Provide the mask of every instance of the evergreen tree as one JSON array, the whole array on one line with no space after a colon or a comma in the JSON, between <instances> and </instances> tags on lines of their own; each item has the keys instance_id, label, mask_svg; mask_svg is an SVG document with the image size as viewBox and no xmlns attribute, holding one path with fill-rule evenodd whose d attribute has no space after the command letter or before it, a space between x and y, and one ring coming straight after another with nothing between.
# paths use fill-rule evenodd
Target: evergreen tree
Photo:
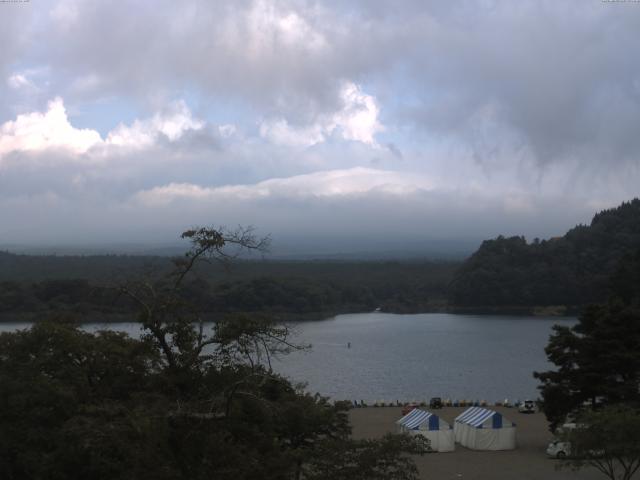
<instances>
[{"instance_id":1,"label":"evergreen tree","mask_svg":"<svg viewBox=\"0 0 640 480\"><path fill-rule=\"evenodd\" d=\"M572 327L556 326L545 350L549 359L558 369L534 374L542 383L541 387L544 409L553 429L565 420L567 415L578 410L586 403L594 407L600 404L621 404L638 405L640 401L640 297L640 252L624 258L611 282L613 294L606 304L589 306L581 316L578 323Z\"/></svg>"}]
</instances>

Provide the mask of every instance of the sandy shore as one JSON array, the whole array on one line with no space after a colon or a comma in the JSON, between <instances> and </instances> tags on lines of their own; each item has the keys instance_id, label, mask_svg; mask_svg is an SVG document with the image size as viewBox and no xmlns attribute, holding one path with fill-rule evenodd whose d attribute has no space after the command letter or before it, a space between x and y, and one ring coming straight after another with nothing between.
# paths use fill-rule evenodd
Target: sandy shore
<instances>
[{"instance_id":1,"label":"sandy shore","mask_svg":"<svg viewBox=\"0 0 640 480\"><path fill-rule=\"evenodd\" d=\"M558 471L559 461L547 458L545 450L552 437L543 413L521 414L515 408L490 407L500 412L508 419L517 424L517 450L492 452L472 451L456 444L456 452L427 454L416 459L422 478L432 480L466 479L471 480L507 480L550 479L554 480L603 479L602 474L593 469L586 469L576 472L564 468ZM376 438L390 432L395 432L395 421L401 417L401 407L374 408L370 407L351 410L350 415L354 438ZM434 412L452 425L454 418L466 408L447 407Z\"/></svg>"}]
</instances>

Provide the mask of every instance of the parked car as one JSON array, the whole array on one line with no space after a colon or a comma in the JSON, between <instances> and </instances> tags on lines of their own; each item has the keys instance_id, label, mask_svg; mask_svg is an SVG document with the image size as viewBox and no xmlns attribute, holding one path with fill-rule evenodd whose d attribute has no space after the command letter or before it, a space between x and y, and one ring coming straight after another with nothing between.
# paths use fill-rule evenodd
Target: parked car
<instances>
[{"instance_id":1,"label":"parked car","mask_svg":"<svg viewBox=\"0 0 640 480\"><path fill-rule=\"evenodd\" d=\"M549 457L560 459L571 456L580 456L578 452L572 452L571 442L567 440L567 436L570 436L572 431L578 428L586 428L586 425L569 422L571 423L566 423L559 427L557 433L563 437L561 438L557 438L548 445L546 452ZM586 454L590 457L598 457L604 455L604 450L589 450Z\"/></svg>"},{"instance_id":2,"label":"parked car","mask_svg":"<svg viewBox=\"0 0 640 480\"><path fill-rule=\"evenodd\" d=\"M571 455L571 443L558 440L553 440L548 446L546 452L548 456L553 458L562 459Z\"/></svg>"},{"instance_id":3,"label":"parked car","mask_svg":"<svg viewBox=\"0 0 640 480\"><path fill-rule=\"evenodd\" d=\"M552 441L547 448L546 453L549 457L557 459L562 459L568 457L572 455L571 448L571 442L555 439L557 440ZM605 455L605 450L589 450L586 456L590 458L601 457ZM582 457L575 452L574 457Z\"/></svg>"},{"instance_id":4,"label":"parked car","mask_svg":"<svg viewBox=\"0 0 640 480\"><path fill-rule=\"evenodd\" d=\"M443 407L443 403L441 398L439 397L432 397L429 403L429 407L432 409L439 409Z\"/></svg>"},{"instance_id":5,"label":"parked car","mask_svg":"<svg viewBox=\"0 0 640 480\"><path fill-rule=\"evenodd\" d=\"M521 413L535 413L536 409L536 406L534 401L530 400L526 400L522 402L521 402L518 407L518 411Z\"/></svg>"},{"instance_id":6,"label":"parked car","mask_svg":"<svg viewBox=\"0 0 640 480\"><path fill-rule=\"evenodd\" d=\"M413 409L418 408L419 405L416 403L410 403L408 404L403 406L402 410L401 411L402 416L404 416L411 412Z\"/></svg>"}]
</instances>

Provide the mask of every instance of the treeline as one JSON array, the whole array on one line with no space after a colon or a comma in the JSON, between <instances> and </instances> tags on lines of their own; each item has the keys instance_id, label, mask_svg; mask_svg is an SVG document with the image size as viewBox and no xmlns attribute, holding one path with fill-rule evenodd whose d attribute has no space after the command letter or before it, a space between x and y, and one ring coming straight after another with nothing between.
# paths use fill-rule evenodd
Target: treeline
<instances>
[{"instance_id":1,"label":"treeline","mask_svg":"<svg viewBox=\"0 0 640 480\"><path fill-rule=\"evenodd\" d=\"M123 280L129 276L161 271L166 272L171 267L167 257L153 256L117 255L29 255L0 252L0 281L17 281L22 282L58 279L62 280L75 279L85 279L93 281L100 281Z\"/></svg>"},{"instance_id":2,"label":"treeline","mask_svg":"<svg viewBox=\"0 0 640 480\"><path fill-rule=\"evenodd\" d=\"M72 311L78 314L96 313L105 314L125 313L133 309L133 303L125 297L115 288L92 284L87 279L55 279L33 283L9 281L0 282L0 314L30 314L35 313Z\"/></svg>"},{"instance_id":3,"label":"treeline","mask_svg":"<svg viewBox=\"0 0 640 480\"><path fill-rule=\"evenodd\" d=\"M424 262L284 262L242 261L226 271L218 265L204 265L197 269L193 279L183 286L183 296L203 312L212 315L242 312L259 312L288 315L320 316L326 314L367 311L379 308L384 311L401 312L414 312L440 308L446 303L447 287L457 267L454 263ZM86 268L85 278L59 278L59 271L54 277L30 281L0 281L0 313L6 319L19 314L67 311L104 316L130 314L135 307L129 298L122 294L119 287L124 284L115 276L110 280L105 279L108 268L100 259L98 272ZM169 270L169 259L153 258L146 261L155 268L142 269L143 262L139 258L131 257L131 266L139 278L148 278L152 283ZM85 257L86 264L91 266L97 259ZM123 257L115 257L118 268L122 267ZM77 265L81 263L76 256L71 263ZM33 257L22 257L29 262Z\"/></svg>"},{"instance_id":4,"label":"treeline","mask_svg":"<svg viewBox=\"0 0 640 480\"><path fill-rule=\"evenodd\" d=\"M635 199L616 208L603 211L595 215L589 226L580 225L572 229L562 237L543 240L536 239L529 244L524 237L501 237L483 242L478 250L460 268L450 286L450 300L453 304L463 306L545 306L556 305L581 306L591 303L604 301L611 292L610 278L625 255L633 254L640 246L640 200Z\"/></svg>"}]
</instances>

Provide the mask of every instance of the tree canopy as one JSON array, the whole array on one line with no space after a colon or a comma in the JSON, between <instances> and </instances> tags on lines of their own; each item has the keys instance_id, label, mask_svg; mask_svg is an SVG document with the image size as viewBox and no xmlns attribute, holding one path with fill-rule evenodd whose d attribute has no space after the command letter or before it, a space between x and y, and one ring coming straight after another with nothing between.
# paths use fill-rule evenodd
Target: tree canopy
<instances>
[{"instance_id":1,"label":"tree canopy","mask_svg":"<svg viewBox=\"0 0 640 480\"><path fill-rule=\"evenodd\" d=\"M576 428L568 430L562 436L564 441L570 442L571 448L571 455L565 460L567 464L576 469L591 465L611 480L630 480L640 467L640 410L622 405L606 406L600 411L587 410L580 415Z\"/></svg>"},{"instance_id":2,"label":"tree canopy","mask_svg":"<svg viewBox=\"0 0 640 480\"><path fill-rule=\"evenodd\" d=\"M26 479L311 479L356 478L414 480L418 472L408 453L424 453L426 445L405 436L390 436L378 441L351 440L346 403L333 403L318 394L311 395L270 369L270 357L300 347L291 342L287 329L264 318L238 316L218 322L207 332L200 313L184 296L183 286L197 261L228 259L227 247L261 249L265 244L246 230L197 229L185 233L194 247L175 264L175 269L160 282L131 281L122 287L122 292L138 305L143 334L139 340L111 331L88 333L67 317L37 323L29 330L0 334L0 478L9 480Z\"/></svg>"},{"instance_id":3,"label":"tree canopy","mask_svg":"<svg viewBox=\"0 0 640 480\"><path fill-rule=\"evenodd\" d=\"M640 298L640 251L624 257L611 281L612 295L606 303L589 306L573 327L556 326L545 350L549 359L558 369L533 374L543 383L540 388L543 398L544 410L553 428L562 423L569 414L577 411L586 403L592 407L602 404L625 404L640 407Z\"/></svg>"},{"instance_id":4,"label":"tree canopy","mask_svg":"<svg viewBox=\"0 0 640 480\"><path fill-rule=\"evenodd\" d=\"M595 302L604 302L611 292L609 278L615 271L621 259L640 248L640 199L635 199L616 208L597 213L589 226L579 225L567 232L564 236L543 240L535 239L530 243L520 236L506 238L502 236L483 242L479 249L461 266L450 286L450 299L453 304L464 306L544 306L557 305L582 306Z\"/></svg>"},{"instance_id":5,"label":"tree canopy","mask_svg":"<svg viewBox=\"0 0 640 480\"><path fill-rule=\"evenodd\" d=\"M370 311L378 307L385 311L402 312L416 312L442 308L446 302L446 289L459 263L424 261L292 261L245 259L234 260L230 271L217 265L200 262L182 284L182 295L201 310L218 314L259 312L292 319L324 318L339 313ZM163 278L172 270L170 257L147 257L133 257L103 256L71 257L4 255L0 251L0 318L28 318L64 311L90 315L102 322L119 321L135 312L136 305L115 287L134 278Z\"/></svg>"}]
</instances>

